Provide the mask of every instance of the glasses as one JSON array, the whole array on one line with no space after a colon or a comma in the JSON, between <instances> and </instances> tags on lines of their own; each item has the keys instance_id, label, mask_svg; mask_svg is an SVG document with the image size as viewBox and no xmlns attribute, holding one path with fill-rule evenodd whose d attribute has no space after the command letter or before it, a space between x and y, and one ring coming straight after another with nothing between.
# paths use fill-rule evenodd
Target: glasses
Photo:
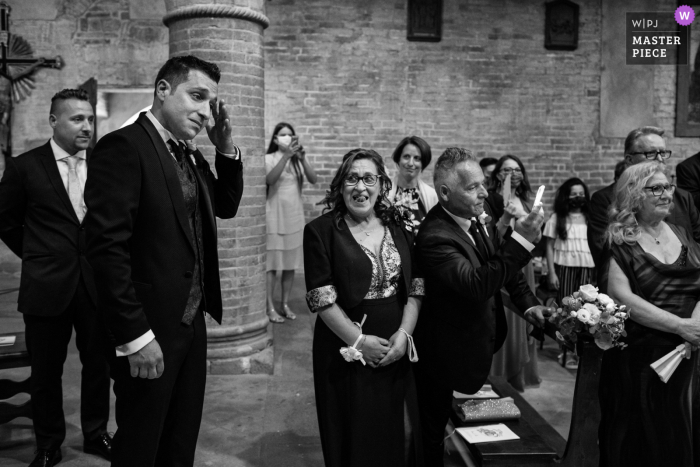
<instances>
[{"instance_id":1,"label":"glasses","mask_svg":"<svg viewBox=\"0 0 700 467\"><path fill-rule=\"evenodd\" d=\"M522 173L522 170L519 168L503 168L499 171L505 175L513 173L520 174Z\"/></svg>"},{"instance_id":2,"label":"glasses","mask_svg":"<svg viewBox=\"0 0 700 467\"><path fill-rule=\"evenodd\" d=\"M361 177L353 174L348 176L345 180L345 185L350 186L355 186L361 180L363 181L364 185L369 187L374 186L381 177L380 175L369 174L365 174L365 175Z\"/></svg>"},{"instance_id":3,"label":"glasses","mask_svg":"<svg viewBox=\"0 0 700 467\"><path fill-rule=\"evenodd\" d=\"M663 185L657 185L649 187L645 187L644 190L651 191L653 195L659 197L667 190L671 195L675 191L676 185L672 184L665 184Z\"/></svg>"},{"instance_id":4,"label":"glasses","mask_svg":"<svg viewBox=\"0 0 700 467\"><path fill-rule=\"evenodd\" d=\"M629 155L644 155L646 159L655 159L660 156L663 160L670 158L672 154L672 150L657 150L655 151L643 152L639 152L629 153Z\"/></svg>"}]
</instances>

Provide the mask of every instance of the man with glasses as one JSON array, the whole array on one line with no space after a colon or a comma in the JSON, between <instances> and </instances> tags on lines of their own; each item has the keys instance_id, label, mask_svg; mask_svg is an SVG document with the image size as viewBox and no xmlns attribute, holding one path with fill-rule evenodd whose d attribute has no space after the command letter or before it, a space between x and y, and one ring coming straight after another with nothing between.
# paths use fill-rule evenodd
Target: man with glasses
<instances>
[{"instance_id":1,"label":"man with glasses","mask_svg":"<svg viewBox=\"0 0 700 467\"><path fill-rule=\"evenodd\" d=\"M624 143L625 159L629 166L648 161L657 161L663 165L671 157L672 151L667 149L663 138L664 130L656 127L646 126L634 130L629 133ZM607 211L612 202L615 182L593 194L591 198L588 221L588 242L596 267L600 268L602 264L602 254L605 247L605 234L608 224ZM683 189L679 188L673 191L673 200L675 207L666 219L667 222L681 226L691 233L696 241L700 241L700 215L691 195ZM674 190L675 186L670 184L668 190ZM659 197L663 192L659 193L651 192ZM659 187L655 187L659 192Z\"/></svg>"},{"instance_id":2,"label":"man with glasses","mask_svg":"<svg viewBox=\"0 0 700 467\"><path fill-rule=\"evenodd\" d=\"M678 187L689 192L693 198L696 207L700 206L700 151L698 153L679 163L676 168L677 183Z\"/></svg>"}]
</instances>

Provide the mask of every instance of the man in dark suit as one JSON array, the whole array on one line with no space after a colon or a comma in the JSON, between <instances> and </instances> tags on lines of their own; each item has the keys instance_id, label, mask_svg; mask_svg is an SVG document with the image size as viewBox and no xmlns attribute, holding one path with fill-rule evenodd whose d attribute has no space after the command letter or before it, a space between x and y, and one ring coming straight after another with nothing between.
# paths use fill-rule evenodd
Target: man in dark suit
<instances>
[{"instance_id":1,"label":"man in dark suit","mask_svg":"<svg viewBox=\"0 0 700 467\"><path fill-rule=\"evenodd\" d=\"M678 187L690 193L695 203L696 207L700 206L700 152L699 152L676 165L676 174Z\"/></svg>"},{"instance_id":2,"label":"man in dark suit","mask_svg":"<svg viewBox=\"0 0 700 467\"><path fill-rule=\"evenodd\" d=\"M86 222L88 259L94 269L98 296L116 351L112 354L111 373L115 382L117 431L113 441L112 467L169 466L192 466L201 419L206 379L206 358L207 344L204 312L221 323L222 310L215 217L232 218L237 212L243 188L241 154L232 139L232 131L224 101L217 99L220 72L217 66L192 56L170 58L157 74L152 110L140 115L135 123L105 136L98 143L93 153L85 196L89 214ZM217 180L201 153L187 144L205 127L216 152Z\"/></svg>"},{"instance_id":3,"label":"man in dark suit","mask_svg":"<svg viewBox=\"0 0 700 467\"><path fill-rule=\"evenodd\" d=\"M624 144L625 158L629 165L647 161L657 161L664 164L671 155L671 151L667 150L663 137L664 129L648 126L635 129L628 134ZM597 268L601 267L603 252L605 245L605 235L608 225L607 211L613 200L615 183L614 183L594 193L591 198L588 220L588 244ZM665 221L684 227L691 234L696 241L700 241L700 215L690 193L679 187L674 192L674 208Z\"/></svg>"},{"instance_id":4,"label":"man in dark suit","mask_svg":"<svg viewBox=\"0 0 700 467\"><path fill-rule=\"evenodd\" d=\"M425 278L426 293L415 333L416 346L420 351L420 359L416 367L416 374L426 465L442 467L444 430L450 414L453 389L467 394L477 392L487 379L494 354L506 339L507 327L500 291L503 286L507 289L515 305L521 310L528 321L542 325L546 311L530 290L520 270L532 259L530 252L541 236L540 228L543 221L542 210L535 207L527 217L521 218L501 247L494 225L484 225L476 219L483 213L488 193L484 185L485 179L479 164L467 150L449 147L439 158L434 169L434 182L439 202L423 220L416 241L418 265Z\"/></svg>"},{"instance_id":5,"label":"man in dark suit","mask_svg":"<svg viewBox=\"0 0 700 467\"><path fill-rule=\"evenodd\" d=\"M94 115L85 90L65 89L52 98L49 120L54 135L47 144L8 160L0 185L0 239L23 260L18 303L18 310L23 314L27 347L31 360L31 402L38 453L30 466L50 467L61 460L61 446L66 434L61 377L73 326L76 331L76 342L82 363L81 400L81 424L85 442L83 450L109 458L111 439L106 430L109 416L109 369L104 349L107 334L104 323L96 309L96 295L92 271L85 258L85 236L83 221L86 211L83 193L91 152L88 146L93 133Z\"/></svg>"}]
</instances>

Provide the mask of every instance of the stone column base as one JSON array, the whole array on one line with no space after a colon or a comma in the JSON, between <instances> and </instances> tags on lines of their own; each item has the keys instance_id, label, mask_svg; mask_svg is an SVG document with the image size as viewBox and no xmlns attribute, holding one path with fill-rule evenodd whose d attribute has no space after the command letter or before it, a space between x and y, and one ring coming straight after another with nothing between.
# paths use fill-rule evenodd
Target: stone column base
<instances>
[{"instance_id":1,"label":"stone column base","mask_svg":"<svg viewBox=\"0 0 700 467\"><path fill-rule=\"evenodd\" d=\"M269 321L266 316L262 319L242 326L230 325L213 325L207 329L208 346L207 353L207 373L214 375L267 374L273 374L274 362L274 357L272 333L268 328Z\"/></svg>"}]
</instances>

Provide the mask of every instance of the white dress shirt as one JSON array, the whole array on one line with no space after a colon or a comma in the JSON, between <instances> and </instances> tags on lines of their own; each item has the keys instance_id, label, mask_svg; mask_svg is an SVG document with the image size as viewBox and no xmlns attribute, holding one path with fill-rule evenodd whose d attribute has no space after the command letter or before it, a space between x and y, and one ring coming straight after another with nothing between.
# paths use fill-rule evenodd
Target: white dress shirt
<instances>
[{"instance_id":1,"label":"white dress shirt","mask_svg":"<svg viewBox=\"0 0 700 467\"><path fill-rule=\"evenodd\" d=\"M153 332L150 330L138 338L128 343L116 347L116 356L127 356L137 352L151 342L155 337ZM183 142L191 147L193 144L192 142L188 143L178 139L158 121L151 111L147 110L146 116L154 126L163 140L171 156L176 158L168 141L172 139L178 143ZM228 154L218 151L218 153L226 157L236 160L240 159L240 150L234 146L236 152L233 154ZM195 161L194 156L190 155L194 163Z\"/></svg>"},{"instance_id":2,"label":"white dress shirt","mask_svg":"<svg viewBox=\"0 0 700 467\"><path fill-rule=\"evenodd\" d=\"M472 220L456 216L448 211L444 206L441 206L450 217L452 217L455 221L473 241L476 245L475 241L469 230L472 221L477 222L476 218L472 218ZM511 234L511 238L515 240L519 243L526 249L530 252L535 248L535 245L528 241L517 232L513 230ZM524 311L525 315L526 314L535 307L531 307ZM484 231L489 235L485 228Z\"/></svg>"},{"instance_id":3,"label":"white dress shirt","mask_svg":"<svg viewBox=\"0 0 700 467\"><path fill-rule=\"evenodd\" d=\"M69 167L67 162L62 160L71 156L55 142L54 138L51 138L50 143L57 165L60 176L64 187L68 192L68 187ZM78 158L78 162L76 166L76 170L80 187L80 205L83 210L83 215L88 211L84 201L84 189L87 177L86 150L82 150L73 155Z\"/></svg>"},{"instance_id":4,"label":"white dress shirt","mask_svg":"<svg viewBox=\"0 0 700 467\"><path fill-rule=\"evenodd\" d=\"M477 221L474 217L472 220L456 216L450 212L443 206L441 206L449 216L453 218L455 221L464 231L475 244L475 240L469 231L472 221L476 222ZM521 235L517 232L513 230L511 237L519 243L530 253L535 247L532 243L528 241ZM488 234L486 228L484 231Z\"/></svg>"}]
</instances>

